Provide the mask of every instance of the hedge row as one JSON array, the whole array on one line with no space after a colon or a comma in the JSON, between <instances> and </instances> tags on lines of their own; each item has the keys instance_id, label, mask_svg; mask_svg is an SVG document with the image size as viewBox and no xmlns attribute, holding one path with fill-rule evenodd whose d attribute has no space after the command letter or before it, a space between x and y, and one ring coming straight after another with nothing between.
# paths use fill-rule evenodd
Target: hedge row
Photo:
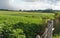
<instances>
[{"instance_id":1,"label":"hedge row","mask_svg":"<svg viewBox=\"0 0 60 38\"><path fill-rule=\"evenodd\" d=\"M4 24L0 24L0 37L3 38L35 38L36 35L39 34L41 35L43 31L42 31L44 27L42 24L37 24L31 23L33 24L27 23L25 23L19 22L15 24L12 24L10 25L5 22L2 23Z\"/></svg>"}]
</instances>

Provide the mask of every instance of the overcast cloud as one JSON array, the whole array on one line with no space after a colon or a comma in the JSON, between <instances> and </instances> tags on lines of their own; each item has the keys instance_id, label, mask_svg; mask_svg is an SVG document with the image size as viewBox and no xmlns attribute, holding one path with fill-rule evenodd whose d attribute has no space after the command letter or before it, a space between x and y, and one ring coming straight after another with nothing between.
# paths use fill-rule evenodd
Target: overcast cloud
<instances>
[{"instance_id":1,"label":"overcast cloud","mask_svg":"<svg viewBox=\"0 0 60 38\"><path fill-rule=\"evenodd\" d=\"M42 9L43 10L44 9L51 8L55 10L60 10L60 1L58 0L0 0L0 9L9 9L20 10L18 9L25 10L35 10Z\"/></svg>"}]
</instances>

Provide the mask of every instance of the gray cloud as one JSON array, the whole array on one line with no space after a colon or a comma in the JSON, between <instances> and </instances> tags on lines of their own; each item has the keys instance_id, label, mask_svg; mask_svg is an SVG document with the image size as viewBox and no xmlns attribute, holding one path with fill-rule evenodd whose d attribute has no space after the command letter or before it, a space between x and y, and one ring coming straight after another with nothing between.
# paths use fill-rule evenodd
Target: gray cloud
<instances>
[{"instance_id":1,"label":"gray cloud","mask_svg":"<svg viewBox=\"0 0 60 38\"><path fill-rule=\"evenodd\" d=\"M58 9L60 8L59 6L60 6L60 0L15 0L15 2L12 0L0 0L0 9L25 9L23 10L28 9L41 9L53 7L54 10L55 8ZM19 1L21 2L16 2ZM59 8L57 8L58 6ZM13 1L13 2L12 3L12 1ZM27 2L28 2L28 3L27 4ZM36 3L33 3L34 2ZM51 5L52 5L52 6L51 7Z\"/></svg>"},{"instance_id":2,"label":"gray cloud","mask_svg":"<svg viewBox=\"0 0 60 38\"><path fill-rule=\"evenodd\" d=\"M9 3L9 0L0 0L0 9L12 9L12 8Z\"/></svg>"},{"instance_id":3,"label":"gray cloud","mask_svg":"<svg viewBox=\"0 0 60 38\"><path fill-rule=\"evenodd\" d=\"M29 2L35 2L37 0L24 0L22 1Z\"/></svg>"},{"instance_id":4,"label":"gray cloud","mask_svg":"<svg viewBox=\"0 0 60 38\"><path fill-rule=\"evenodd\" d=\"M8 7L8 0L0 0L0 8L4 8Z\"/></svg>"}]
</instances>

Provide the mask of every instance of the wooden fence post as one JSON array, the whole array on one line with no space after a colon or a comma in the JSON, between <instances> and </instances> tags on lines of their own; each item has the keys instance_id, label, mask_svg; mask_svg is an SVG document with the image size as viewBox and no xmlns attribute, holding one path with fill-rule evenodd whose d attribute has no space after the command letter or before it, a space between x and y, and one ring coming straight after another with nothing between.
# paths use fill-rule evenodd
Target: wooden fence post
<instances>
[{"instance_id":1,"label":"wooden fence post","mask_svg":"<svg viewBox=\"0 0 60 38\"><path fill-rule=\"evenodd\" d=\"M45 31L42 35L41 38L52 38L52 34L54 29L53 28L53 20L48 20L47 27L46 26Z\"/></svg>"},{"instance_id":2,"label":"wooden fence post","mask_svg":"<svg viewBox=\"0 0 60 38\"><path fill-rule=\"evenodd\" d=\"M40 35L37 35L36 38L41 38Z\"/></svg>"},{"instance_id":3,"label":"wooden fence post","mask_svg":"<svg viewBox=\"0 0 60 38\"><path fill-rule=\"evenodd\" d=\"M47 38L52 38L53 29L52 31L53 27L53 20L48 20L47 30L48 28L47 34Z\"/></svg>"}]
</instances>

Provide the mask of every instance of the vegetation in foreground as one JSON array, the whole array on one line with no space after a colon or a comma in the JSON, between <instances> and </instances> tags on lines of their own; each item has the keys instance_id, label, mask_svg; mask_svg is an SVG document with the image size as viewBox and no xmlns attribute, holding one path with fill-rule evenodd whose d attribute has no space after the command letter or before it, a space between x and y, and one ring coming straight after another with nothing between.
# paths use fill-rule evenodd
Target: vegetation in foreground
<instances>
[{"instance_id":1,"label":"vegetation in foreground","mask_svg":"<svg viewBox=\"0 0 60 38\"><path fill-rule=\"evenodd\" d=\"M37 12L39 13L33 12L28 12L30 13L26 12L20 12L6 11L0 11L0 34L1 38L35 38L36 35L39 34L41 35L44 31L43 31L47 22L48 19L54 19L54 14L52 13L41 13ZM55 37L54 36L54 38L55 38ZM56 38L57 38L57 37L56 36Z\"/></svg>"}]
</instances>

